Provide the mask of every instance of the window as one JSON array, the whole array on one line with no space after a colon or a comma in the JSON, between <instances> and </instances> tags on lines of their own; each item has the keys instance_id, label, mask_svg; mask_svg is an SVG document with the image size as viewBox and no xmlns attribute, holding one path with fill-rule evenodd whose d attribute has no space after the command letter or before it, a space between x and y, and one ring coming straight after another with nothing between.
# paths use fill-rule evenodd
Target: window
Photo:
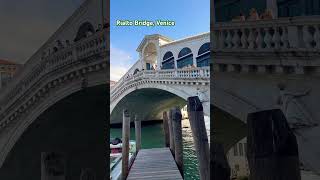
<instances>
[{"instance_id":1,"label":"window","mask_svg":"<svg viewBox=\"0 0 320 180\"><path fill-rule=\"evenodd\" d=\"M234 156L238 156L238 152L237 145L235 145L234 148Z\"/></svg>"},{"instance_id":2,"label":"window","mask_svg":"<svg viewBox=\"0 0 320 180\"><path fill-rule=\"evenodd\" d=\"M197 60L197 67L200 67L209 66L210 62L210 44L209 42L204 44L200 47L200 48L198 52L198 57L196 58Z\"/></svg>"},{"instance_id":3,"label":"window","mask_svg":"<svg viewBox=\"0 0 320 180\"><path fill-rule=\"evenodd\" d=\"M0 86L4 86L7 85L11 78L12 78L12 74L7 72L1 72L1 75L0 76L2 85Z\"/></svg>"},{"instance_id":4,"label":"window","mask_svg":"<svg viewBox=\"0 0 320 180\"><path fill-rule=\"evenodd\" d=\"M239 155L242 156L243 156L243 144L241 143L239 143Z\"/></svg>"},{"instance_id":5,"label":"window","mask_svg":"<svg viewBox=\"0 0 320 180\"><path fill-rule=\"evenodd\" d=\"M169 52L166 52L163 58L162 64L162 68L160 69L174 69L174 58L172 52L168 51Z\"/></svg>"},{"instance_id":6,"label":"window","mask_svg":"<svg viewBox=\"0 0 320 180\"><path fill-rule=\"evenodd\" d=\"M151 66L150 63L146 63L146 68L147 70L151 70Z\"/></svg>"},{"instance_id":7,"label":"window","mask_svg":"<svg viewBox=\"0 0 320 180\"><path fill-rule=\"evenodd\" d=\"M239 165L240 164L235 164L235 170L238 171L240 170Z\"/></svg>"},{"instance_id":8,"label":"window","mask_svg":"<svg viewBox=\"0 0 320 180\"><path fill-rule=\"evenodd\" d=\"M168 59L173 57L173 53L171 51L167 51L169 52L166 52L163 58L163 61L169 60Z\"/></svg>"},{"instance_id":9,"label":"window","mask_svg":"<svg viewBox=\"0 0 320 180\"><path fill-rule=\"evenodd\" d=\"M179 52L178 57L179 59L177 61L177 68L182 68L187 66L190 65L190 66L193 65L193 56L192 51L188 48L186 47L184 48Z\"/></svg>"}]
</instances>

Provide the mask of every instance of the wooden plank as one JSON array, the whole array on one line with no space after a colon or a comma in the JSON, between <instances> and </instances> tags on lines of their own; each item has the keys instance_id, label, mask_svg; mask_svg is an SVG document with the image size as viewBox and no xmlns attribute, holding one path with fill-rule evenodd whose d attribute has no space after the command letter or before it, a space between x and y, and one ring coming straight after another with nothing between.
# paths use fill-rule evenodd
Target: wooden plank
<instances>
[{"instance_id":1,"label":"wooden plank","mask_svg":"<svg viewBox=\"0 0 320 180\"><path fill-rule=\"evenodd\" d=\"M142 149L139 151L131 168L128 175L127 180L133 180L146 179L151 180L168 179L166 180L174 179L176 180L183 179L177 166L169 148L156 148L152 149Z\"/></svg>"}]
</instances>

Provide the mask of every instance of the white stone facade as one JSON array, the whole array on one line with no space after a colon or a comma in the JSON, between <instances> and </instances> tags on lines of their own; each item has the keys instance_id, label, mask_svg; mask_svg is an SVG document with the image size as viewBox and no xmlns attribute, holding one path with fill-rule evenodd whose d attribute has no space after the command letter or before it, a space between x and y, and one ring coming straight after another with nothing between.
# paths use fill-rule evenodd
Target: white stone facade
<instances>
[{"instance_id":1,"label":"white stone facade","mask_svg":"<svg viewBox=\"0 0 320 180\"><path fill-rule=\"evenodd\" d=\"M48 49L52 49L57 41L65 42L65 40L72 40L78 35L80 23L88 22L94 27L104 24L102 9L102 0L86 0L49 39L24 65L8 85L0 90L0 167L2 166L8 154L24 132L40 115L56 103L70 95L79 91L87 87L93 87L101 85L107 85L108 81L107 77L107 41L108 43L107 29L101 29L90 33L78 41L73 42L69 45L63 44L63 48L61 47L55 53L46 53Z\"/></svg>"},{"instance_id":2,"label":"white stone facade","mask_svg":"<svg viewBox=\"0 0 320 180\"><path fill-rule=\"evenodd\" d=\"M178 55L181 50L186 47L192 50L193 58L193 64L197 67L196 59L198 56L198 52L201 46L206 43L210 43L210 33L209 32L196 35L177 40L171 40L170 38L163 36L159 34L147 35L143 39L137 49L137 51L139 54L139 58L137 61L127 72L121 79L128 77L134 74L137 69L141 71L142 69L147 70L146 63L149 63L157 70L161 69L161 63L163 62L163 58L166 52L172 52L173 54L175 65L175 70L177 67L177 63Z\"/></svg>"}]
</instances>

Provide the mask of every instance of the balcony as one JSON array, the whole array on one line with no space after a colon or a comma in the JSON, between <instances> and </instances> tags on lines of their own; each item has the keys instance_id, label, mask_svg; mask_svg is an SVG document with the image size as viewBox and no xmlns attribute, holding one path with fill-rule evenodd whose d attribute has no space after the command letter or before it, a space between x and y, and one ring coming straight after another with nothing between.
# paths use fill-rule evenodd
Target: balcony
<instances>
[{"instance_id":1,"label":"balcony","mask_svg":"<svg viewBox=\"0 0 320 180\"><path fill-rule=\"evenodd\" d=\"M307 17L299 17L283 18L268 20L246 21L216 23L213 28L212 40L213 44L214 62L214 68L216 72L227 71L233 72L274 73L297 74L311 74L320 72L320 16L309 16Z\"/></svg>"}]
</instances>

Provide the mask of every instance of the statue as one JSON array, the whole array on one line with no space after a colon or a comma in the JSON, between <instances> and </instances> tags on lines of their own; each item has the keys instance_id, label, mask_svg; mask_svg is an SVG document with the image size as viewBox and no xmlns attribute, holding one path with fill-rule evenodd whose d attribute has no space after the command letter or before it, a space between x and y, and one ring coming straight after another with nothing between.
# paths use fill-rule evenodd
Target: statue
<instances>
[{"instance_id":1,"label":"statue","mask_svg":"<svg viewBox=\"0 0 320 180\"><path fill-rule=\"evenodd\" d=\"M285 85L279 83L278 87L280 91L280 96L278 97L277 104L280 105L282 110L286 117L289 124L292 129L295 129L303 127L314 126L315 124L313 119L310 114L306 109L304 105L300 102L299 98L300 98L309 94L310 93L310 89L306 90L302 92L298 92L296 93L287 91Z\"/></svg>"},{"instance_id":2,"label":"statue","mask_svg":"<svg viewBox=\"0 0 320 180\"><path fill-rule=\"evenodd\" d=\"M204 103L202 102L208 102L209 100L209 99L206 94L206 92L209 90L203 90L202 88L202 90L198 88L197 89L197 94L196 94L199 98L200 102Z\"/></svg>"},{"instance_id":3,"label":"statue","mask_svg":"<svg viewBox=\"0 0 320 180\"><path fill-rule=\"evenodd\" d=\"M290 92L285 89L285 85L279 83L278 87L280 91L280 95L278 99L278 104L282 106L280 107L285 115L290 127L293 131L297 139L299 150L299 157L301 162L305 168L309 169L318 174L320 174L320 163L316 157L317 157L320 151L319 145L318 141L320 137L318 134L320 128L315 120L307 110L299 98L306 96L310 93L310 89L297 93Z\"/></svg>"}]
</instances>

